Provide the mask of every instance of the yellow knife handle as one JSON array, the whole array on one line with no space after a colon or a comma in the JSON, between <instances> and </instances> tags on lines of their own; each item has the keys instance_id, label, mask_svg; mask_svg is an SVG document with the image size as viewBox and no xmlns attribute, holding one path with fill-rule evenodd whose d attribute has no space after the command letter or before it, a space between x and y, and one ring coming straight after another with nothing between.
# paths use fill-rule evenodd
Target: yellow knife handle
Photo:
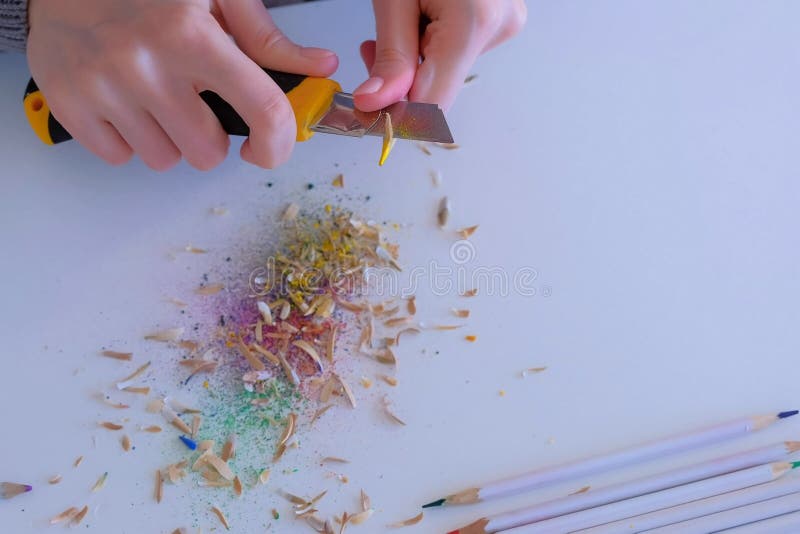
<instances>
[{"instance_id":1,"label":"yellow knife handle","mask_svg":"<svg viewBox=\"0 0 800 534\"><path fill-rule=\"evenodd\" d=\"M286 95L295 114L297 130L297 141L306 141L314 134L310 129L330 107L334 94L341 91L340 85L333 80L280 72L264 69ZM33 130L45 144L55 144L70 140L72 137L51 113L46 100L33 79L28 83L23 101L26 115ZM230 135L249 136L250 128L234 109L216 93L209 91L202 91L200 96L217 116L224 130Z\"/></svg>"}]
</instances>

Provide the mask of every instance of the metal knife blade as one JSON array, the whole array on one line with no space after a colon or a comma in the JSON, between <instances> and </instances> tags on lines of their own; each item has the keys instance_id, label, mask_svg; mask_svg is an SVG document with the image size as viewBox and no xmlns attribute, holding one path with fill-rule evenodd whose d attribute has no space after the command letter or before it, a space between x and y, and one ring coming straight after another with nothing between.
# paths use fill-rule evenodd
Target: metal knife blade
<instances>
[{"instance_id":1,"label":"metal knife blade","mask_svg":"<svg viewBox=\"0 0 800 534\"><path fill-rule=\"evenodd\" d=\"M453 143L453 137L442 111L437 105L431 104L401 101L381 110L372 112L364 112L356 109L352 94L339 92L335 94L330 107L310 129L317 132L358 137L369 135L382 137L384 133L385 115L389 114L392 119L394 137L398 138L441 143Z\"/></svg>"}]
</instances>

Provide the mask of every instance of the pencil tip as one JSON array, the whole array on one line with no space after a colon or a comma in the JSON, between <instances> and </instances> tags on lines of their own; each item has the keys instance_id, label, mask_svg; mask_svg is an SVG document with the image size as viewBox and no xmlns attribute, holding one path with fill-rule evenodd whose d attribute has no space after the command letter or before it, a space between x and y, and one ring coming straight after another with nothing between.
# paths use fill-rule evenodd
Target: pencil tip
<instances>
[{"instance_id":1,"label":"pencil tip","mask_svg":"<svg viewBox=\"0 0 800 534\"><path fill-rule=\"evenodd\" d=\"M787 411L781 412L776 416L780 419L783 419L797 415L800 411L796 410L790 410L792 411Z\"/></svg>"},{"instance_id":2,"label":"pencil tip","mask_svg":"<svg viewBox=\"0 0 800 534\"><path fill-rule=\"evenodd\" d=\"M426 508L438 507L443 505L446 501L445 497L426 504L422 506L423 509ZM459 531L453 531L457 533Z\"/></svg>"}]
</instances>

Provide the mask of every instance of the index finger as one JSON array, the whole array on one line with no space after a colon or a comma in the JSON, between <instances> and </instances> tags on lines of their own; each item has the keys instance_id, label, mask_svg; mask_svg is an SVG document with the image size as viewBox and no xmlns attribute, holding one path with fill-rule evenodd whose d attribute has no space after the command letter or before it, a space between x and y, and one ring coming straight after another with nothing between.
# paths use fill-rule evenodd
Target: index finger
<instances>
[{"instance_id":1,"label":"index finger","mask_svg":"<svg viewBox=\"0 0 800 534\"><path fill-rule=\"evenodd\" d=\"M375 56L370 71L370 78L353 92L357 108L366 111L372 111L380 109L405 98L412 84L419 60L419 25L420 15L418 0L373 0L376 24L376 33Z\"/></svg>"}]
</instances>

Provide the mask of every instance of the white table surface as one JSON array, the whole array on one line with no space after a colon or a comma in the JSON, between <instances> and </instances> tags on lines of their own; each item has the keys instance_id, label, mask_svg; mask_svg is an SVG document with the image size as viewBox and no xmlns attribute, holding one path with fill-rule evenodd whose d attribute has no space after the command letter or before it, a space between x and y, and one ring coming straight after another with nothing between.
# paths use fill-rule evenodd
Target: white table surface
<instances>
[{"instance_id":1,"label":"white table surface","mask_svg":"<svg viewBox=\"0 0 800 534\"><path fill-rule=\"evenodd\" d=\"M464 267L534 268L536 296L481 294L470 302L469 332L479 335L476 344L464 343L462 334L434 333L408 340L398 352L400 386L391 394L408 427L389 426L368 398L355 413L341 408L304 438L292 461L302 468L239 500L219 499L238 532L304 532L307 528L288 519L287 506L271 491L279 487L299 493L330 486L332 494L319 505L326 514L354 508L361 486L373 497L377 514L353 532L380 532L387 523L413 516L421 503L474 483L735 417L798 408L795 365L800 344L799 193L800 3L783 1L631 2L530 2L530 24L518 39L481 59L474 70L480 77L465 90L448 117L460 150L426 156L410 143L399 143L385 168L376 167L379 140L358 141L321 135L297 148L290 163L272 172L241 164L235 151L219 169L203 175L183 165L165 174L152 173L137 161L119 168L107 167L72 142L51 149L40 144L26 125L19 100L29 75L22 55L0 56L0 137L0 285L0 407L0 480L34 483L34 492L0 504L0 530L13 534L44 531L49 518L71 505L92 505L85 527L94 532L170 532L179 525L220 531L215 519L194 501L214 495L187 480L157 506L152 499L152 472L182 450L167 437L136 434L137 451L123 454L114 435L96 427L97 421L114 416L91 396L131 368L96 356L100 346L129 348L162 366L175 366L173 353L140 340L145 332L176 322L176 311L163 298L191 294L205 268L213 270L249 236L264 229L288 199L321 206L335 193L329 182L338 171L346 173L345 204L367 217L407 224L396 236L405 266L448 265L452 236L435 228L436 203L446 193L453 202L453 226L481 225L472 239L477 256ZM342 58L337 80L350 89L364 78L356 46L373 32L368 1L336 0L275 10L275 17L288 34L301 42L334 48ZM434 510L412 532L444 532L482 515L573 490L776 441L800 438L800 421L788 421L751 437L716 448L474 507ZM434 320L446 320L448 308L465 302L420 285L419 306ZM324 478L317 458L329 454L351 458L346 486ZM210 249L207 255L170 254L189 243ZM88 490L103 470L111 474L104 490L90 495ZM284 516L268 530L267 510L279 505ZM523 380L518 372L540 364L549 370ZM428 175L433 168L443 173L443 185L435 190ZM209 208L223 205L230 210L226 217L210 216ZM62 473L63 483L48 487L47 477ZM76 470L70 464L81 453L86 461Z\"/></svg>"}]
</instances>

